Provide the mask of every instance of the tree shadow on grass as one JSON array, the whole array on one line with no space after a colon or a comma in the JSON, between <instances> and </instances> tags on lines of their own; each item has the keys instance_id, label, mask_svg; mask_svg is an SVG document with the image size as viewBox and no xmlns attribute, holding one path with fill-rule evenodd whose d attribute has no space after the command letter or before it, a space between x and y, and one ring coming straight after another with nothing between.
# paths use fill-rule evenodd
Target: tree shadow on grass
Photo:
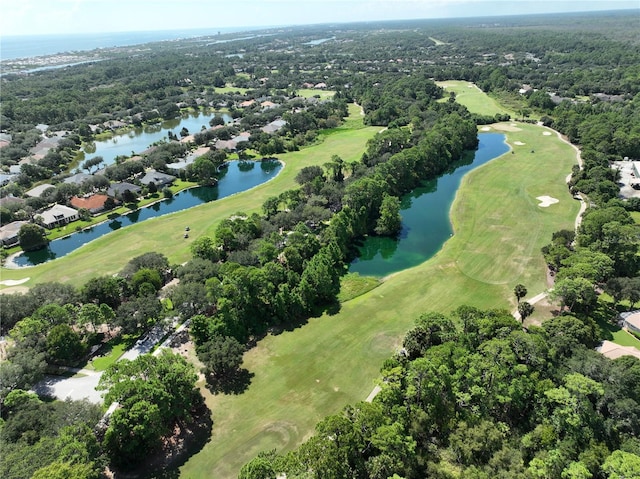
<instances>
[{"instance_id":1,"label":"tree shadow on grass","mask_svg":"<svg viewBox=\"0 0 640 479\"><path fill-rule=\"evenodd\" d=\"M607 304L599 303L598 306L590 315L599 327L599 338L602 340L613 340L613 334L621 330L619 323L619 319L617 311L614 308Z\"/></svg>"},{"instance_id":2,"label":"tree shadow on grass","mask_svg":"<svg viewBox=\"0 0 640 479\"><path fill-rule=\"evenodd\" d=\"M207 376L207 381L206 388L213 394L219 393L239 395L246 391L251 383L251 379L256 375L252 372L248 371L247 369L242 368L222 378L217 378L211 375Z\"/></svg>"},{"instance_id":3,"label":"tree shadow on grass","mask_svg":"<svg viewBox=\"0 0 640 479\"><path fill-rule=\"evenodd\" d=\"M117 479L125 479L131 477L150 479L177 479L180 475L179 468L185 464L190 458L202 450L205 445L210 441L213 424L210 410L203 401L196 409L193 414L193 420L189 423L181 426L176 430L180 432L167 440L159 452L150 456L133 471L120 472L113 477Z\"/></svg>"}]
</instances>

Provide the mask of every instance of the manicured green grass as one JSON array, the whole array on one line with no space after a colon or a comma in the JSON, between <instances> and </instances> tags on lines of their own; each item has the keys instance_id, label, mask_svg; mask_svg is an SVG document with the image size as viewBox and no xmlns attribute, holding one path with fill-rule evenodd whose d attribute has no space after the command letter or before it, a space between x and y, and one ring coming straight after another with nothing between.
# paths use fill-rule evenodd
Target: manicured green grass
<instances>
[{"instance_id":1,"label":"manicured green grass","mask_svg":"<svg viewBox=\"0 0 640 479\"><path fill-rule=\"evenodd\" d=\"M297 89L297 95L306 98L312 97L317 95L322 99L330 99L335 95L335 91L328 90L312 89Z\"/></svg>"},{"instance_id":2,"label":"manicured green grass","mask_svg":"<svg viewBox=\"0 0 640 479\"><path fill-rule=\"evenodd\" d=\"M436 83L445 89L445 102L448 98L448 92L453 91L456 95L456 101L467 107L470 112L483 115L493 116L496 114L508 114L515 118L515 112L502 106L496 101L488 96L478 88L475 84L465 81L442 81Z\"/></svg>"},{"instance_id":3,"label":"manicured green grass","mask_svg":"<svg viewBox=\"0 0 640 479\"><path fill-rule=\"evenodd\" d=\"M316 145L278 156L285 166L277 177L249 191L176 213L149 220L117 230L91 242L64 257L33 267L17 269L1 268L1 280L18 280L28 277L29 281L21 285L29 287L37 283L54 281L65 282L78 286L95 276L115 274L122 269L131 258L152 251L165 254L173 265L190 260L189 246L194 239L202 235L213 235L218 222L237 212L259 212L265 200L297 185L293 178L302 167L327 163L333 155L338 155L347 162L359 160L367 142L378 131L379 127L363 127L359 108L350 104L350 117L345 127L334 129L329 135L321 135L324 140ZM183 238L184 227L190 226L190 239Z\"/></svg>"},{"instance_id":4,"label":"manicured green grass","mask_svg":"<svg viewBox=\"0 0 640 479\"><path fill-rule=\"evenodd\" d=\"M97 371L103 371L107 369L110 365L114 364L131 345L128 341L125 341L118 337L119 340L110 345L110 350L102 356L98 357L94 359L90 362L91 367Z\"/></svg>"},{"instance_id":5,"label":"manicured green grass","mask_svg":"<svg viewBox=\"0 0 640 479\"><path fill-rule=\"evenodd\" d=\"M214 87L215 93L235 93L237 92L241 94L247 94L245 93L249 90L248 88L236 87L231 85L227 85L223 87Z\"/></svg>"},{"instance_id":6,"label":"manicured green grass","mask_svg":"<svg viewBox=\"0 0 640 479\"><path fill-rule=\"evenodd\" d=\"M543 136L543 128L530 125L518 125L519 131L506 133L510 142L521 141L535 148L535 155L526 150L506 154L466 176L452 208L452 218L455 234L434 258L416 267L396 274L374 289L342 304L339 312L312 319L298 329L265 338L245 354L244 367L254 374L249 387L241 396L204 395L212 412L214 425L211 441L181 468L181 477L194 479L208 477L228 478L237 476L240 466L262 450L276 449L280 452L296 446L311 435L318 420L341 409L346 404L364 400L372 389L382 363L401 343L402 337L418 315L426 311L448 312L463 304L484 308L515 308L513 286L518 283L526 285L532 296L546 289L546 272L540 249L556 230L573 227L579 204L571 199L564 181L576 160L574 151L555 136ZM537 195L550 195L561 201L545 209L537 207Z\"/></svg>"},{"instance_id":7,"label":"manicured green grass","mask_svg":"<svg viewBox=\"0 0 640 479\"><path fill-rule=\"evenodd\" d=\"M636 224L640 224L640 212L630 212L632 218L633 218L636 223Z\"/></svg>"},{"instance_id":8,"label":"manicured green grass","mask_svg":"<svg viewBox=\"0 0 640 479\"><path fill-rule=\"evenodd\" d=\"M338 296L338 301L342 303L353 299L361 295L370 291L380 285L380 280L376 278L368 276L362 276L357 273L349 273L341 278L340 287L340 292Z\"/></svg>"}]
</instances>

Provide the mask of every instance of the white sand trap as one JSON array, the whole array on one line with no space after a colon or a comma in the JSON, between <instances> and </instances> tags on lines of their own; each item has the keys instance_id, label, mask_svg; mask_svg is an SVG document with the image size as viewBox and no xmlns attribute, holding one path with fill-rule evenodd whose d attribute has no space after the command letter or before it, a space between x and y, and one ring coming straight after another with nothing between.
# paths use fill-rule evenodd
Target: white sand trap
<instances>
[{"instance_id":1,"label":"white sand trap","mask_svg":"<svg viewBox=\"0 0 640 479\"><path fill-rule=\"evenodd\" d=\"M0 285L9 286L16 286L24 283L30 280L29 276L20 280L8 280L0 281Z\"/></svg>"},{"instance_id":2,"label":"white sand trap","mask_svg":"<svg viewBox=\"0 0 640 479\"><path fill-rule=\"evenodd\" d=\"M550 132L546 131L542 133L544 134L542 135L546 136L550 136L553 134Z\"/></svg>"},{"instance_id":3,"label":"white sand trap","mask_svg":"<svg viewBox=\"0 0 640 479\"><path fill-rule=\"evenodd\" d=\"M482 126L481 131L490 131L491 129L491 127L487 126L483 127Z\"/></svg>"},{"instance_id":4,"label":"white sand trap","mask_svg":"<svg viewBox=\"0 0 640 479\"><path fill-rule=\"evenodd\" d=\"M510 126L515 127L518 125L515 123L510 123Z\"/></svg>"},{"instance_id":5,"label":"white sand trap","mask_svg":"<svg viewBox=\"0 0 640 479\"><path fill-rule=\"evenodd\" d=\"M512 126L508 124L504 123L500 123L496 124L492 124L492 128L499 131L515 132L520 131L522 130L516 126Z\"/></svg>"},{"instance_id":6,"label":"white sand trap","mask_svg":"<svg viewBox=\"0 0 640 479\"><path fill-rule=\"evenodd\" d=\"M520 141L516 141L515 140L514 145L520 146L524 146L526 144Z\"/></svg>"},{"instance_id":7,"label":"white sand trap","mask_svg":"<svg viewBox=\"0 0 640 479\"><path fill-rule=\"evenodd\" d=\"M540 201L539 205L537 206L542 207L547 207L551 205L559 202L559 200L555 198L548 196L540 196L535 198Z\"/></svg>"}]
</instances>

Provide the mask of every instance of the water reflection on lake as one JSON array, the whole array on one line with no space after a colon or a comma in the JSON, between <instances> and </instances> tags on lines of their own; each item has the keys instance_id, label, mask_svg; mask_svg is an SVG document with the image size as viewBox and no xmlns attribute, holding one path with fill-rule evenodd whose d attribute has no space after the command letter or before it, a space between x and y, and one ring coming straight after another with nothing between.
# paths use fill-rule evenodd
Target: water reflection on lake
<instances>
[{"instance_id":1,"label":"water reflection on lake","mask_svg":"<svg viewBox=\"0 0 640 479\"><path fill-rule=\"evenodd\" d=\"M178 193L171 198L160 201L148 207L138 209L122 216L115 216L105 222L56 240L49 243L48 247L37 251L26 252L15 257L14 262L20 266L27 266L36 265L65 255L79 248L88 242L123 227L143 221L147 219L183 210L229 196L249 189L259 185L276 176L283 166L280 162L272 160L258 162L260 168L255 168L256 162L252 162L252 167L248 168L247 162L234 161L228 162L228 167L224 169L219 182L217 186L197 187Z\"/></svg>"},{"instance_id":2,"label":"water reflection on lake","mask_svg":"<svg viewBox=\"0 0 640 479\"><path fill-rule=\"evenodd\" d=\"M210 110L195 112L185 113L179 118L168 120L162 122L133 129L124 134L115 136L106 140L88 143L83 146L84 157L82 160L97 156L103 156L104 162L101 167L107 166L114 163L117 156L124 156L128 157L146 150L154 143L167 138L170 131L179 138L182 129L186 128L190 134L197 134L204 128L210 128L209 121L216 116L221 116L227 124L233 120L228 114Z\"/></svg>"},{"instance_id":3,"label":"water reflection on lake","mask_svg":"<svg viewBox=\"0 0 640 479\"><path fill-rule=\"evenodd\" d=\"M462 177L470 171L507 152L509 147L505 142L505 135L496 133L481 133L479 137L479 145L471 162L456 164L454 170L424 184L401 198L402 231L397 238L370 236L358 247L358 258L351 263L349 270L364 275L380 277L412 267L416 266L429 259L439 251L444 243L453 234L449 216L451 206Z\"/></svg>"}]
</instances>

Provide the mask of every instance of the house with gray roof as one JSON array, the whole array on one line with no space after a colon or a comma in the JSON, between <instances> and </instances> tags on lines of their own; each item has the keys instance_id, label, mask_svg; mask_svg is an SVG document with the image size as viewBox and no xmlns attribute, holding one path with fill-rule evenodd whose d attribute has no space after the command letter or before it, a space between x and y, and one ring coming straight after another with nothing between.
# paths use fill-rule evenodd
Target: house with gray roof
<instances>
[{"instance_id":1,"label":"house with gray roof","mask_svg":"<svg viewBox=\"0 0 640 479\"><path fill-rule=\"evenodd\" d=\"M55 188L53 184L44 184L40 185L33 188L25 193L28 196L36 198L40 198L45 191L50 188Z\"/></svg>"},{"instance_id":2,"label":"house with gray roof","mask_svg":"<svg viewBox=\"0 0 640 479\"><path fill-rule=\"evenodd\" d=\"M172 183L177 177L170 175L153 170L149 170L139 181L146 186L153 182L157 187L168 185Z\"/></svg>"},{"instance_id":3,"label":"house with gray roof","mask_svg":"<svg viewBox=\"0 0 640 479\"><path fill-rule=\"evenodd\" d=\"M620 315L623 321L623 328L631 332L636 334L640 334L640 310L636 310L629 312L623 313Z\"/></svg>"},{"instance_id":4,"label":"house with gray roof","mask_svg":"<svg viewBox=\"0 0 640 479\"><path fill-rule=\"evenodd\" d=\"M12 195L8 195L8 196L0 198L0 207L8 207L16 205L24 205L26 202L26 200L22 198L16 197Z\"/></svg>"},{"instance_id":5,"label":"house with gray roof","mask_svg":"<svg viewBox=\"0 0 640 479\"><path fill-rule=\"evenodd\" d=\"M278 119L273 121L261 128L262 131L266 133L271 134L276 132L282 129L287 123L284 119Z\"/></svg>"},{"instance_id":6,"label":"house with gray roof","mask_svg":"<svg viewBox=\"0 0 640 479\"><path fill-rule=\"evenodd\" d=\"M119 198L126 189L138 196L141 193L142 189L140 186L133 184L125 182L116 182L111 184L107 191L107 195L114 198Z\"/></svg>"},{"instance_id":7,"label":"house with gray roof","mask_svg":"<svg viewBox=\"0 0 640 479\"><path fill-rule=\"evenodd\" d=\"M92 178L92 175L85 173L78 173L64 179L63 182L66 183L70 183L78 185L80 185L86 181Z\"/></svg>"},{"instance_id":8,"label":"house with gray roof","mask_svg":"<svg viewBox=\"0 0 640 479\"><path fill-rule=\"evenodd\" d=\"M18 244L19 240L19 232L21 228L24 224L28 224L28 221L16 221L0 227L0 241L3 247L7 248Z\"/></svg>"},{"instance_id":9,"label":"house with gray roof","mask_svg":"<svg viewBox=\"0 0 640 479\"><path fill-rule=\"evenodd\" d=\"M79 219L77 210L63 205L57 204L35 216L40 218L39 222L48 229L56 228L54 227L62 226Z\"/></svg>"}]
</instances>

